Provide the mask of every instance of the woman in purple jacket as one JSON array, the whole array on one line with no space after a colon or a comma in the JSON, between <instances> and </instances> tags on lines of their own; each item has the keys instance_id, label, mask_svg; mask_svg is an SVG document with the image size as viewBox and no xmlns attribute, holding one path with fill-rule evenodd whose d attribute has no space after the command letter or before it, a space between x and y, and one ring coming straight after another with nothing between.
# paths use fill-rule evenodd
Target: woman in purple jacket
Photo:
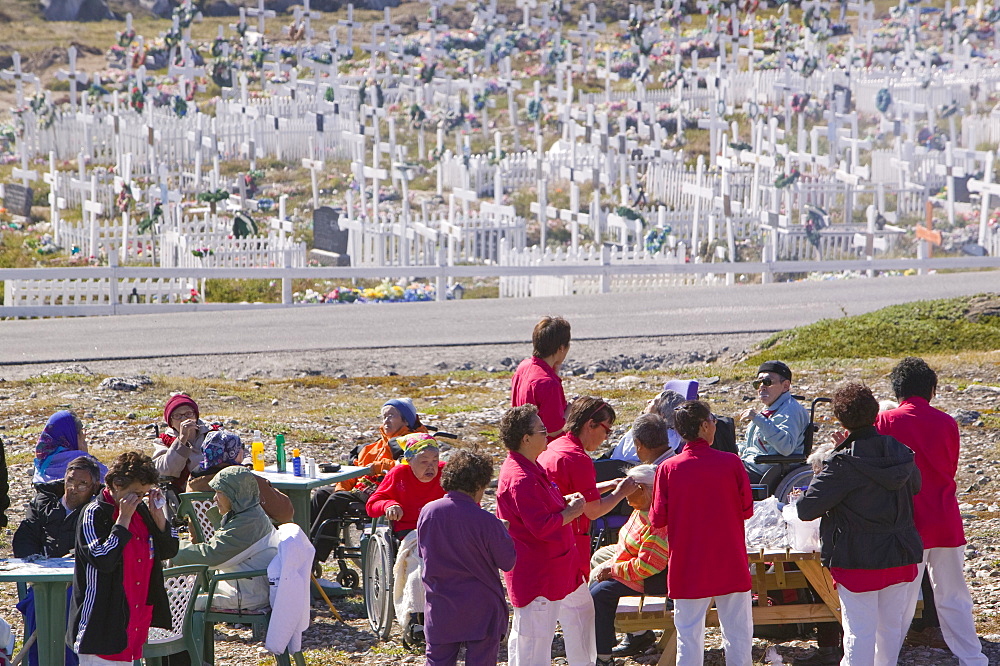
<instances>
[{"instance_id":1,"label":"woman in purple jacket","mask_svg":"<svg viewBox=\"0 0 1000 666\"><path fill-rule=\"evenodd\" d=\"M466 666L495 666L508 623L507 603L498 570L511 571L515 561L514 545L503 522L478 506L492 477L493 464L489 455L476 451L458 450L441 472L441 484L447 495L425 505L421 511L417 525L420 554L424 562L422 578L426 592L425 617L426 657L428 666L455 665L462 645L466 646Z\"/></svg>"}]
</instances>

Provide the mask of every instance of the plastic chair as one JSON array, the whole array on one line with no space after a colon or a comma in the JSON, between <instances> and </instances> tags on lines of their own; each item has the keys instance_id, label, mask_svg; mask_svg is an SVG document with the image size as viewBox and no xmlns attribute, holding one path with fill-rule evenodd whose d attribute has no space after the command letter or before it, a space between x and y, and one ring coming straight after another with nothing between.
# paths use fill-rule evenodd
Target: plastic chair
<instances>
[{"instance_id":1,"label":"plastic chair","mask_svg":"<svg viewBox=\"0 0 1000 666\"><path fill-rule=\"evenodd\" d=\"M204 623L203 646L203 661L215 664L214 645L214 624L219 623L236 623L247 624L251 626L255 640L263 640L271 618L271 609L254 610L236 609L212 610L212 603L218 582L224 580L229 581L267 576L267 569L227 573L208 572L206 610L194 612L194 624ZM298 666L307 666L301 651L291 655L287 652L274 655L278 666L291 666L292 657Z\"/></svg>"},{"instance_id":2,"label":"plastic chair","mask_svg":"<svg viewBox=\"0 0 1000 666\"><path fill-rule=\"evenodd\" d=\"M618 532L625 524L631 514L632 508L624 498L619 504L606 514L592 521L590 528L592 552L603 546L614 542L617 538ZM608 481L622 477L626 471L633 464L625 461L609 459L599 459L594 461L597 483Z\"/></svg>"},{"instance_id":3,"label":"plastic chair","mask_svg":"<svg viewBox=\"0 0 1000 666\"><path fill-rule=\"evenodd\" d=\"M189 492L178 495L180 502L177 515L186 519L191 527L194 543L204 543L210 540L217 528L221 523L222 518L215 503L215 494L208 492Z\"/></svg>"},{"instance_id":4,"label":"plastic chair","mask_svg":"<svg viewBox=\"0 0 1000 666\"><path fill-rule=\"evenodd\" d=\"M143 658L133 663L137 666L144 660L147 666L159 666L162 657L187 651L193 665L200 664L202 650L193 626L192 615L195 600L201 589L206 567L199 565L185 565L164 570L164 582L167 593L172 621L170 629L150 628L147 641L143 648Z\"/></svg>"}]
</instances>

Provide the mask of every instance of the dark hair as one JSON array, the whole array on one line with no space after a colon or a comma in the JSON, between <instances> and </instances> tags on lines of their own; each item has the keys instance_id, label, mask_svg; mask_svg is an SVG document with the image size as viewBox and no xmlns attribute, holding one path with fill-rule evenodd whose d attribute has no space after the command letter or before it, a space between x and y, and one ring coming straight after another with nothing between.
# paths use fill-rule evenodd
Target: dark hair
<instances>
[{"instance_id":1,"label":"dark hair","mask_svg":"<svg viewBox=\"0 0 1000 666\"><path fill-rule=\"evenodd\" d=\"M526 404L508 410L501 418L499 432L501 440L507 449L514 451L519 451L524 436L531 434L534 427L534 418L539 414L536 405Z\"/></svg>"},{"instance_id":2,"label":"dark hair","mask_svg":"<svg viewBox=\"0 0 1000 666\"><path fill-rule=\"evenodd\" d=\"M702 423L711 418L711 410L707 403L699 400L685 401L675 409L675 428L685 441L692 441L698 438Z\"/></svg>"},{"instance_id":3,"label":"dark hair","mask_svg":"<svg viewBox=\"0 0 1000 666\"><path fill-rule=\"evenodd\" d=\"M458 450L451 455L441 473L440 484L445 491L459 491L469 495L474 495L489 485L493 475L493 461L489 455L479 450Z\"/></svg>"},{"instance_id":4,"label":"dark hair","mask_svg":"<svg viewBox=\"0 0 1000 666\"><path fill-rule=\"evenodd\" d=\"M159 474L150 457L142 452L130 451L121 454L113 460L105 477L105 483L110 488L127 486L135 482L139 482L145 485L155 484L158 480Z\"/></svg>"},{"instance_id":5,"label":"dark hair","mask_svg":"<svg viewBox=\"0 0 1000 666\"><path fill-rule=\"evenodd\" d=\"M616 418L615 410L607 403L603 399L591 396L582 396L577 398L570 404L566 419L566 429L575 435L579 435L588 421L599 422L609 421L613 423Z\"/></svg>"},{"instance_id":6,"label":"dark hair","mask_svg":"<svg viewBox=\"0 0 1000 666\"><path fill-rule=\"evenodd\" d=\"M632 428L632 436L636 446L640 445L647 449L658 450L669 445L666 422L659 414L651 413L639 416L635 421Z\"/></svg>"},{"instance_id":7,"label":"dark hair","mask_svg":"<svg viewBox=\"0 0 1000 666\"><path fill-rule=\"evenodd\" d=\"M533 356L543 358L553 355L562 347L570 344L571 334L571 328L569 323L565 318L545 316L535 326L532 334Z\"/></svg>"},{"instance_id":8,"label":"dark hair","mask_svg":"<svg viewBox=\"0 0 1000 666\"><path fill-rule=\"evenodd\" d=\"M892 388L897 400L903 400L912 396L921 397L930 401L937 387L938 379L935 371L929 367L923 359L916 357L906 357L899 362L890 373L889 378Z\"/></svg>"},{"instance_id":9,"label":"dark hair","mask_svg":"<svg viewBox=\"0 0 1000 666\"><path fill-rule=\"evenodd\" d=\"M879 412L879 403L868 387L858 382L848 382L837 387L833 395L832 404L832 409L835 416L845 428L851 431L867 426L873 425Z\"/></svg>"},{"instance_id":10,"label":"dark hair","mask_svg":"<svg viewBox=\"0 0 1000 666\"><path fill-rule=\"evenodd\" d=\"M80 470L89 472L92 477L94 484L100 484L100 470L94 459L89 456L79 456L70 462L66 469L67 474L73 470Z\"/></svg>"}]
</instances>

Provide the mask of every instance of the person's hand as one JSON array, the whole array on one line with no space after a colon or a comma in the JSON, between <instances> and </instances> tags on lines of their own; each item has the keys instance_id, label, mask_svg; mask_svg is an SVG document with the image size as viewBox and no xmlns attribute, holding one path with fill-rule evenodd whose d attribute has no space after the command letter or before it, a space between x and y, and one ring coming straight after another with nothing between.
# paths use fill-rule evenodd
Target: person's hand
<instances>
[{"instance_id":1,"label":"person's hand","mask_svg":"<svg viewBox=\"0 0 1000 666\"><path fill-rule=\"evenodd\" d=\"M574 510L580 509L581 511L586 502L581 493L573 493L564 497L567 502L567 507Z\"/></svg>"},{"instance_id":2,"label":"person's hand","mask_svg":"<svg viewBox=\"0 0 1000 666\"><path fill-rule=\"evenodd\" d=\"M848 430L844 429L833 433L832 436L835 446L838 446L844 442L848 438L850 434Z\"/></svg>"},{"instance_id":3,"label":"person's hand","mask_svg":"<svg viewBox=\"0 0 1000 666\"><path fill-rule=\"evenodd\" d=\"M179 438L182 443L189 445L196 439L198 432L197 419L189 419L181 422L180 429Z\"/></svg>"},{"instance_id":4,"label":"person's hand","mask_svg":"<svg viewBox=\"0 0 1000 666\"><path fill-rule=\"evenodd\" d=\"M741 422L746 423L752 420L757 414L757 412L753 408L749 408L743 412L740 417Z\"/></svg>"},{"instance_id":5,"label":"person's hand","mask_svg":"<svg viewBox=\"0 0 1000 666\"><path fill-rule=\"evenodd\" d=\"M592 572L591 577L595 582L603 582L611 579L612 575L612 568L610 563L604 563L597 568Z\"/></svg>"},{"instance_id":6,"label":"person's hand","mask_svg":"<svg viewBox=\"0 0 1000 666\"><path fill-rule=\"evenodd\" d=\"M648 414L653 413L654 409L657 400L656 398L652 398L647 401L645 408L644 408L642 414Z\"/></svg>"},{"instance_id":7,"label":"person's hand","mask_svg":"<svg viewBox=\"0 0 1000 666\"><path fill-rule=\"evenodd\" d=\"M391 505L385 512L385 516L387 520L393 521L397 521L403 518L403 508L399 505Z\"/></svg>"},{"instance_id":8,"label":"person's hand","mask_svg":"<svg viewBox=\"0 0 1000 666\"><path fill-rule=\"evenodd\" d=\"M134 493L130 493L118 501L119 516L116 523L123 526L128 527L134 513L142 498Z\"/></svg>"},{"instance_id":9,"label":"person's hand","mask_svg":"<svg viewBox=\"0 0 1000 666\"><path fill-rule=\"evenodd\" d=\"M621 479L614 492L620 496L626 496L630 495L638 489L638 485L632 477L626 477Z\"/></svg>"}]
</instances>

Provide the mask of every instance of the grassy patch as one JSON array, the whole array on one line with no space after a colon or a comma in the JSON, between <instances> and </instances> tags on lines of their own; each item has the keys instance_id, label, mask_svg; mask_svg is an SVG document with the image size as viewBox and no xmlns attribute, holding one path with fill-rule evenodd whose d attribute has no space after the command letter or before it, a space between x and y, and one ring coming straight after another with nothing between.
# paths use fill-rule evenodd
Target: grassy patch
<instances>
[{"instance_id":1,"label":"grassy patch","mask_svg":"<svg viewBox=\"0 0 1000 666\"><path fill-rule=\"evenodd\" d=\"M1000 348L1000 316L984 316L973 322L968 316L977 298L997 300L997 296L979 296L916 302L891 306L871 313L834 320L828 319L775 334L761 344L762 351L747 359L748 364L756 364L766 357L797 361L811 359L836 358L855 359L956 352L975 350L986 351Z\"/></svg>"}]
</instances>

